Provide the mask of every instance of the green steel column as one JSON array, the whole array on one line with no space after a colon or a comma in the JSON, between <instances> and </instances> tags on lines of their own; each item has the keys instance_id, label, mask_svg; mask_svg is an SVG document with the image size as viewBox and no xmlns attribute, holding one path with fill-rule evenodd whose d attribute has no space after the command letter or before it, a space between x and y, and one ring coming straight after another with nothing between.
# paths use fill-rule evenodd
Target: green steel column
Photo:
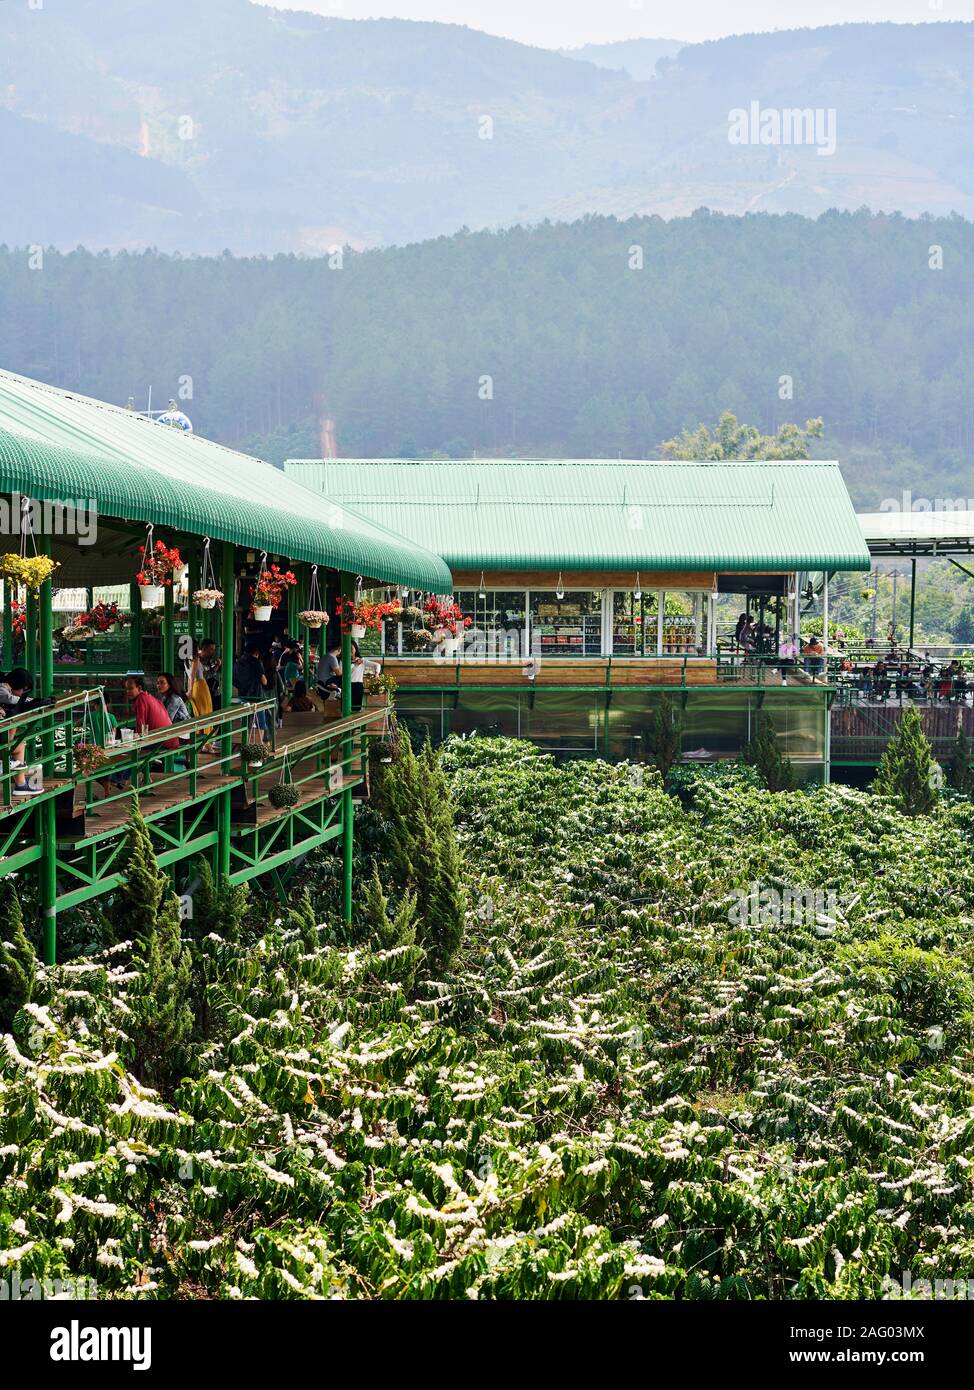
<instances>
[{"instance_id":1,"label":"green steel column","mask_svg":"<svg viewBox=\"0 0 974 1390\"><path fill-rule=\"evenodd\" d=\"M172 672L175 664L174 600L173 590L171 586L167 586L164 591L164 602L162 640L162 669L166 672Z\"/></svg>"},{"instance_id":2,"label":"green steel column","mask_svg":"<svg viewBox=\"0 0 974 1390\"><path fill-rule=\"evenodd\" d=\"M287 631L289 639L294 639L297 635L297 627L298 629L297 615L299 608L298 601L299 595L297 586L292 586L288 591L288 616Z\"/></svg>"},{"instance_id":3,"label":"green steel column","mask_svg":"<svg viewBox=\"0 0 974 1390\"><path fill-rule=\"evenodd\" d=\"M230 709L233 700L232 683L235 613L235 549L232 543L225 542L222 549L221 576L221 588L224 595L221 630L221 655L222 663L220 676L221 708ZM230 871L231 794L229 789L220 795L219 820L219 873L222 878L228 876ZM223 770L228 773L232 754L232 736L228 729L221 742L221 751L224 761Z\"/></svg>"},{"instance_id":4,"label":"green steel column","mask_svg":"<svg viewBox=\"0 0 974 1390\"><path fill-rule=\"evenodd\" d=\"M25 618L25 631L24 664L35 678L39 673L38 658L38 597L33 590L28 587L26 591Z\"/></svg>"},{"instance_id":5,"label":"green steel column","mask_svg":"<svg viewBox=\"0 0 974 1390\"><path fill-rule=\"evenodd\" d=\"M133 580L130 584L130 607L131 617L129 661L130 671L139 672L142 668L142 636L143 630L141 596L138 586Z\"/></svg>"},{"instance_id":6,"label":"green steel column","mask_svg":"<svg viewBox=\"0 0 974 1390\"><path fill-rule=\"evenodd\" d=\"M910 621L909 634L909 647L911 651L914 647L915 635L915 615L916 593L916 582L917 564L916 559L914 556L911 563Z\"/></svg>"},{"instance_id":7,"label":"green steel column","mask_svg":"<svg viewBox=\"0 0 974 1390\"><path fill-rule=\"evenodd\" d=\"M303 674L310 690L312 686L312 676L310 670L310 629L305 625L303 629ZM306 568L301 584L302 599L302 609L308 609L310 602L310 568Z\"/></svg>"},{"instance_id":8,"label":"green steel column","mask_svg":"<svg viewBox=\"0 0 974 1390\"><path fill-rule=\"evenodd\" d=\"M194 548L189 559L189 594L188 617L188 631L191 641L195 643L199 636L199 611L193 601L192 595L200 588L200 565L198 551Z\"/></svg>"},{"instance_id":9,"label":"green steel column","mask_svg":"<svg viewBox=\"0 0 974 1390\"><path fill-rule=\"evenodd\" d=\"M7 580L3 580L3 627L2 631L3 651L3 663L4 669L9 670L14 666L13 621L13 612L12 605L16 598L18 592L17 587Z\"/></svg>"},{"instance_id":10,"label":"green steel column","mask_svg":"<svg viewBox=\"0 0 974 1390\"><path fill-rule=\"evenodd\" d=\"M43 956L46 964L55 964L57 943L56 924L56 830L54 798L48 798L39 806L40 834L43 853L40 863L40 902L43 920ZM41 697L51 697L54 693L53 608L53 586L50 578L41 586L37 603L39 610L39 680ZM54 729L43 736L43 752L46 760L54 754ZM49 535L41 538L41 554L51 555L51 539ZM45 762L45 776L52 770L51 763Z\"/></svg>"},{"instance_id":11,"label":"green steel column","mask_svg":"<svg viewBox=\"0 0 974 1390\"><path fill-rule=\"evenodd\" d=\"M351 923L353 894L352 869L354 834L354 810L351 790L349 786L342 791L342 817L343 835L342 842L343 864L343 918L346 923ZM352 658L351 637L347 629L347 623L343 623L342 629L341 662L342 669L341 690L342 717L347 718L352 712L351 671ZM342 571L341 578L341 593L343 598L353 599L355 592L355 576ZM342 760L343 774L347 776L352 744L348 741L342 744Z\"/></svg>"}]
</instances>

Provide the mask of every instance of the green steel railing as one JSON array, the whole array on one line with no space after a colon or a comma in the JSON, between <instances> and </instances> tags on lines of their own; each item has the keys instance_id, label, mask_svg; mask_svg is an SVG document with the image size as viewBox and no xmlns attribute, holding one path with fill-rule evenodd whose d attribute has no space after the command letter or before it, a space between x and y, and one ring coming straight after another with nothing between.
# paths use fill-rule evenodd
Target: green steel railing
<instances>
[{"instance_id":1,"label":"green steel railing","mask_svg":"<svg viewBox=\"0 0 974 1390\"><path fill-rule=\"evenodd\" d=\"M75 769L70 751L67 762L67 775L83 794L85 813L94 817L120 802L128 802L134 792L141 796L186 790L186 800L194 800L206 789L202 779L217 770L221 780L238 775L234 763L238 756L232 744L246 742L255 717L259 712L276 710L276 700L250 704L239 704L133 738L131 742L119 742L106 746L107 760L103 765L86 770ZM165 747L175 739L180 740L177 749ZM227 784L222 780L213 789L224 791Z\"/></svg>"}]
</instances>

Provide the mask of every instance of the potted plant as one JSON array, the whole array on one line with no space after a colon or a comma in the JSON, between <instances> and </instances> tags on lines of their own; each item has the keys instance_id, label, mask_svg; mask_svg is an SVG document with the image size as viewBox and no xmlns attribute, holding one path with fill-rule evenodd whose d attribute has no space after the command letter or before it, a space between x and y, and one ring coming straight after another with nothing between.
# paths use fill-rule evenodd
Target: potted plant
<instances>
[{"instance_id":1,"label":"potted plant","mask_svg":"<svg viewBox=\"0 0 974 1390\"><path fill-rule=\"evenodd\" d=\"M268 796L271 805L278 809L288 809L294 807L299 801L299 789L292 783L282 781L271 787Z\"/></svg>"},{"instance_id":2,"label":"potted plant","mask_svg":"<svg viewBox=\"0 0 974 1390\"><path fill-rule=\"evenodd\" d=\"M36 592L58 567L58 563L46 556L35 556L30 558L12 553L8 553L0 556L0 576L15 584L22 584L31 590Z\"/></svg>"},{"instance_id":3,"label":"potted plant","mask_svg":"<svg viewBox=\"0 0 974 1390\"><path fill-rule=\"evenodd\" d=\"M194 591L192 599L197 607L206 610L214 610L218 605L222 606L223 594L221 590L213 588L205 588Z\"/></svg>"},{"instance_id":4,"label":"potted plant","mask_svg":"<svg viewBox=\"0 0 974 1390\"><path fill-rule=\"evenodd\" d=\"M291 570L282 570L279 565L273 564L261 570L251 592L251 609L254 620L262 622L269 621L272 611L279 607L288 588L293 587L298 581Z\"/></svg>"},{"instance_id":5,"label":"potted plant","mask_svg":"<svg viewBox=\"0 0 974 1390\"><path fill-rule=\"evenodd\" d=\"M397 682L393 676L379 672L366 675L362 684L367 706L383 706L388 704L397 687Z\"/></svg>"},{"instance_id":6,"label":"potted plant","mask_svg":"<svg viewBox=\"0 0 974 1390\"><path fill-rule=\"evenodd\" d=\"M137 575L137 582L139 586L143 608L158 608L162 604L166 588L172 588L174 576L184 565L177 547L167 547L164 541L160 540L151 545L147 544L142 554L142 566Z\"/></svg>"},{"instance_id":7,"label":"potted plant","mask_svg":"<svg viewBox=\"0 0 974 1390\"><path fill-rule=\"evenodd\" d=\"M109 760L107 751L100 745L89 742L81 742L74 746L72 757L75 771L85 775L99 771L107 764Z\"/></svg>"},{"instance_id":8,"label":"potted plant","mask_svg":"<svg viewBox=\"0 0 974 1390\"><path fill-rule=\"evenodd\" d=\"M80 619L63 630L63 636L65 641L70 642L83 642L90 638L93 634L93 629Z\"/></svg>"},{"instance_id":9,"label":"potted plant","mask_svg":"<svg viewBox=\"0 0 974 1390\"><path fill-rule=\"evenodd\" d=\"M264 745L259 742L253 741L243 743L240 748L241 759L250 771L254 771L262 766L265 755Z\"/></svg>"},{"instance_id":10,"label":"potted plant","mask_svg":"<svg viewBox=\"0 0 974 1390\"><path fill-rule=\"evenodd\" d=\"M83 613L77 618L72 626L78 628L86 628L99 633L107 633L114 627L123 628L127 621L127 615L121 611L116 603L110 603L101 602L93 606L90 612Z\"/></svg>"},{"instance_id":11,"label":"potted plant","mask_svg":"<svg viewBox=\"0 0 974 1390\"><path fill-rule=\"evenodd\" d=\"M326 611L318 609L303 610L298 614L299 621L313 631L317 631L328 622L329 616Z\"/></svg>"}]
</instances>

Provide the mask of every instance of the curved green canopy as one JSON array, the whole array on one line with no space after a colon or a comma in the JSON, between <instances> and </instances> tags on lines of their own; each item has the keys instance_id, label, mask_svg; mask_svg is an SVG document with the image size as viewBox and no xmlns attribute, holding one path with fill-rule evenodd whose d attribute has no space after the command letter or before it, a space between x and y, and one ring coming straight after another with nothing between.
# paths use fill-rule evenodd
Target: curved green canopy
<instances>
[{"instance_id":1,"label":"curved green canopy","mask_svg":"<svg viewBox=\"0 0 974 1390\"><path fill-rule=\"evenodd\" d=\"M92 505L104 522L148 523L359 574L366 578L437 592L450 592L453 581L444 561L424 547L289 478L273 466L178 429L162 425L130 411L0 371L0 489L48 501Z\"/></svg>"}]
</instances>

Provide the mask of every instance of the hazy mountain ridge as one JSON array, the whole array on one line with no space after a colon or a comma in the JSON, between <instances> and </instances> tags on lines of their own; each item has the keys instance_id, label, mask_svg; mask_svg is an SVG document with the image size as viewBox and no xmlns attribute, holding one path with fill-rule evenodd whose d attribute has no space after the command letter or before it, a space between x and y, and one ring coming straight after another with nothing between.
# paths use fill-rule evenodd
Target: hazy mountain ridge
<instances>
[{"instance_id":1,"label":"hazy mountain ridge","mask_svg":"<svg viewBox=\"0 0 974 1390\"><path fill-rule=\"evenodd\" d=\"M641 38L630 40L585 45L575 48L557 50L561 55L577 61L584 61L609 70L624 71L637 80L652 80L656 74L656 66L662 58L673 58L685 45L684 41L667 39Z\"/></svg>"},{"instance_id":2,"label":"hazy mountain ridge","mask_svg":"<svg viewBox=\"0 0 974 1390\"><path fill-rule=\"evenodd\" d=\"M588 213L679 215L701 205L734 212L758 209L816 214L831 205L974 214L974 169L964 136L973 115L974 24L856 25L741 37L685 46L650 81L457 26L392 20L352 21L264 8L236 0L49 0L39 12L18 4L0 6L0 106L10 114L0 134L22 154L8 161L0 240L207 252L323 251L336 242L363 245L419 240L463 227L499 226ZM766 106L834 107L838 134L836 154L824 159L812 148L729 144L728 112L756 100ZM55 140L69 134L77 139L69 164L86 170L83 188L70 170L59 192ZM119 161L123 152L145 163L141 172Z\"/></svg>"}]
</instances>

